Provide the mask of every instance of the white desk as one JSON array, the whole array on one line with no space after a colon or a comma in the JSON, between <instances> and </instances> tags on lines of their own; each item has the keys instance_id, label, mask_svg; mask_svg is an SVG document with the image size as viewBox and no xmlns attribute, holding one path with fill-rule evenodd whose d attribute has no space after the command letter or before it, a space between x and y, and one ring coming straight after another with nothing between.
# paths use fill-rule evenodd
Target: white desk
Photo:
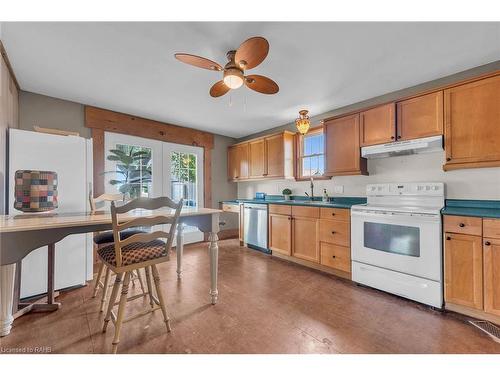
<instances>
[{"instance_id":1,"label":"white desk","mask_svg":"<svg viewBox=\"0 0 500 375\"><path fill-rule=\"evenodd\" d=\"M54 262L54 248L56 243L65 237L72 234L102 231L111 229L111 215L106 212L98 212L94 214L86 213L53 214L55 213L25 214L6 216L0 216L0 336L9 335L14 318L13 309L17 312L17 295L14 302L14 284L16 269L16 264L32 251L43 246L48 246L49 252L49 271ZM218 246L219 218L220 210L203 208L195 209L187 208L182 210L179 221L179 229L177 233L177 272L180 279L182 268L183 238L182 224L196 227L201 231L209 235L210 276L210 297L212 305L216 303L218 296L217 283L218 261ZM59 305L54 300L54 287L53 272L49 272L47 299L47 304L30 305L26 308L37 310L50 311L57 309ZM119 221L127 221L134 217L162 215L174 215L172 210L137 210L118 216Z\"/></svg>"}]
</instances>

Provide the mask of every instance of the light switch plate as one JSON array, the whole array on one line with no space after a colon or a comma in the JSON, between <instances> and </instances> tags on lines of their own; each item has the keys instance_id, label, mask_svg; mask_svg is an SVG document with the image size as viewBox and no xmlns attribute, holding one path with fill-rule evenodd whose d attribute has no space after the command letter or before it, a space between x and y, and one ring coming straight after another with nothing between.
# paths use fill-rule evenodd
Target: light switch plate
<instances>
[{"instance_id":1,"label":"light switch plate","mask_svg":"<svg viewBox=\"0 0 500 375\"><path fill-rule=\"evenodd\" d=\"M342 185L335 185L334 188L334 193L341 194L344 192L344 186Z\"/></svg>"}]
</instances>

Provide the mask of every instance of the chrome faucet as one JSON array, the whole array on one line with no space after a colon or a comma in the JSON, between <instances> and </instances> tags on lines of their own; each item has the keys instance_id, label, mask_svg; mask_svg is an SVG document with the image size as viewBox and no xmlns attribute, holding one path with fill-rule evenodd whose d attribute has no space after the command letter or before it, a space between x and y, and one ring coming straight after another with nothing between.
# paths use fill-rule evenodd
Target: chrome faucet
<instances>
[{"instance_id":1,"label":"chrome faucet","mask_svg":"<svg viewBox=\"0 0 500 375\"><path fill-rule=\"evenodd\" d=\"M310 200L313 200L314 198L314 186L313 177L311 177L310 180L310 188L311 192L310 196L306 191L305 194L308 198L309 197Z\"/></svg>"}]
</instances>

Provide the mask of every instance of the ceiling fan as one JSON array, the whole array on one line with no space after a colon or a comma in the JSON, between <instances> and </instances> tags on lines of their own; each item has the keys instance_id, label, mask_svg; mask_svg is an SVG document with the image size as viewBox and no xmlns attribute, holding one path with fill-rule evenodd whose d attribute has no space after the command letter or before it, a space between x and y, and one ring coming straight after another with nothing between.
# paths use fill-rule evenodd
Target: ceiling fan
<instances>
[{"instance_id":1,"label":"ceiling fan","mask_svg":"<svg viewBox=\"0 0 500 375\"><path fill-rule=\"evenodd\" d=\"M223 79L215 83L210 90L211 97L219 97L225 94L230 90L239 88L244 84L251 89L260 93L267 94L276 94L279 90L278 85L271 79L261 75L245 75L246 70L252 69L259 65L267 56L269 49L269 43L264 37L252 37L241 44L237 50L232 50L227 52L228 63L223 67L214 61L195 55L183 53L176 53L175 58L182 62L197 67L219 72L223 72Z\"/></svg>"}]
</instances>

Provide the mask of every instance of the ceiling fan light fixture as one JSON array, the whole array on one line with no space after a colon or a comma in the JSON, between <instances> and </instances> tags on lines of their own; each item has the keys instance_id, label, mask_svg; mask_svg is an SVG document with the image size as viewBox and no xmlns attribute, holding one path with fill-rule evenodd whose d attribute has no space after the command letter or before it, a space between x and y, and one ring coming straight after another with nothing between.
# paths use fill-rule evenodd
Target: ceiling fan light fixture
<instances>
[{"instance_id":1,"label":"ceiling fan light fixture","mask_svg":"<svg viewBox=\"0 0 500 375\"><path fill-rule=\"evenodd\" d=\"M302 110L300 111L299 112L299 116L300 117L295 120L296 127L297 129L301 135L305 135L308 131L310 127L310 120L308 114L308 110Z\"/></svg>"},{"instance_id":2,"label":"ceiling fan light fixture","mask_svg":"<svg viewBox=\"0 0 500 375\"><path fill-rule=\"evenodd\" d=\"M236 89L242 86L244 81L243 82L244 79L242 71L236 68L229 68L225 70L223 80L224 84L231 89Z\"/></svg>"}]
</instances>

